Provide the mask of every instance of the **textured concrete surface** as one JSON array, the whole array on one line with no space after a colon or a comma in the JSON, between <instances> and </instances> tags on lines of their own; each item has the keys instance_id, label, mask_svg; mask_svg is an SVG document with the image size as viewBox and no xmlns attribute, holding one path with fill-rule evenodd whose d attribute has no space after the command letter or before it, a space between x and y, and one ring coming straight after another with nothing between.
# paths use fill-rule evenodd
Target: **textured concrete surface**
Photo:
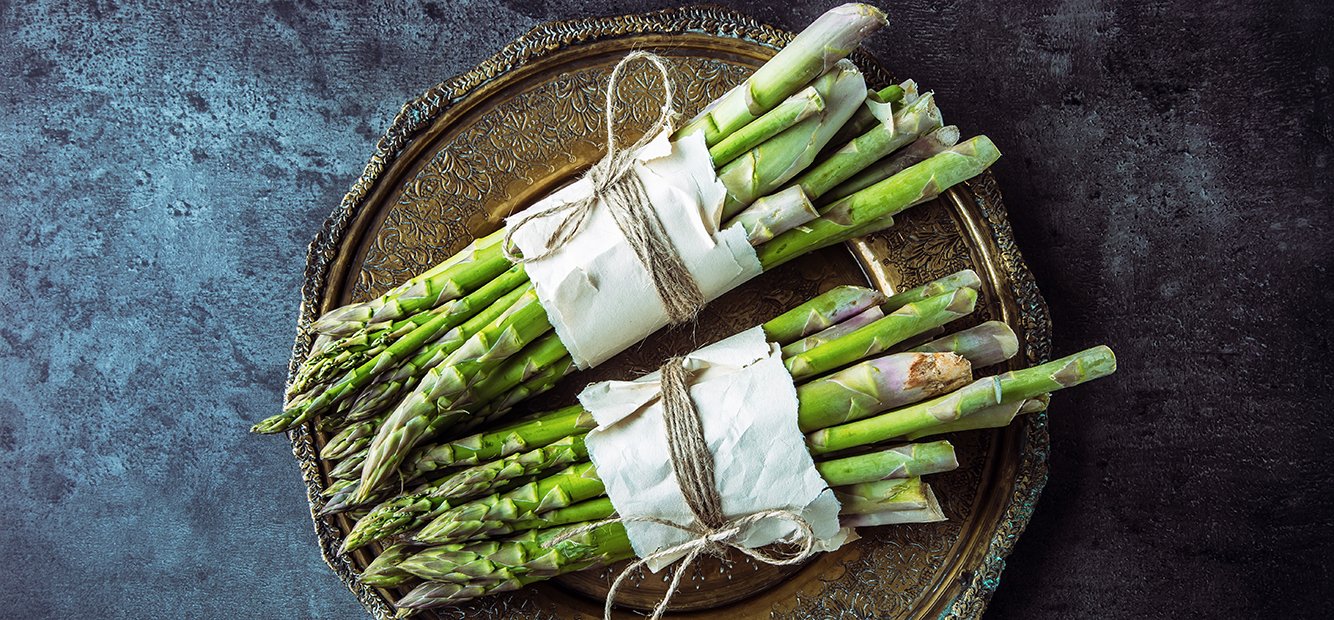
<instances>
[{"instance_id":1,"label":"textured concrete surface","mask_svg":"<svg viewBox=\"0 0 1334 620\"><path fill-rule=\"evenodd\" d=\"M0 610L24 618L277 617L356 618L363 613L318 557L296 469L282 439L249 437L245 426L278 407L306 243L362 167L374 141L403 102L432 83L468 68L540 20L655 9L661 2L510 1L381 5L298 3L144 6L96 1L0 4L0 301L9 319L0 325L0 469L7 487L0 497ZM1058 398L1052 424L1054 454L1050 485L991 606L992 618L1245 616L1318 617L1332 594L1330 352L1331 281L1331 8L1327 2L898 2L893 27L870 46L891 68L934 89L953 123L990 134L1007 154L997 168L1021 244L1052 307L1059 352L1106 341L1121 355L1120 376ZM750 1L736 4L759 18L789 27L805 25L825 5Z\"/></svg>"}]
</instances>

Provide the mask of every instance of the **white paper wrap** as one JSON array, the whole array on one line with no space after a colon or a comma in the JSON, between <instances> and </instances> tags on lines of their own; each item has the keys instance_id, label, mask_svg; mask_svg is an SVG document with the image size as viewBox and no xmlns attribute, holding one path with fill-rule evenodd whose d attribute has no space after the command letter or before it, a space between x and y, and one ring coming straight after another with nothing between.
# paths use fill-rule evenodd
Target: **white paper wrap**
<instances>
[{"instance_id":1,"label":"white paper wrap","mask_svg":"<svg viewBox=\"0 0 1334 620\"><path fill-rule=\"evenodd\" d=\"M526 263L527 272L556 332L580 369L595 366L629 347L669 323L666 312L649 275L606 208L594 208L579 232L563 247L542 258ZM671 242L709 301L762 272L756 253L739 224L719 231L725 188L715 175L703 136L698 133L673 143L665 130L639 151L631 174L638 174ZM514 231L512 239L525 256L538 256L547 251L546 241L562 217L532 218ZM581 179L544 199L530 209L542 211L587 197L592 183Z\"/></svg>"},{"instance_id":2,"label":"white paper wrap","mask_svg":"<svg viewBox=\"0 0 1334 620\"><path fill-rule=\"evenodd\" d=\"M689 391L700 417L706 442L715 459L716 481L726 516L733 519L764 510L787 509L802 515L814 528L817 550L834 550L852 537L851 531L839 529L839 503L816 470L797 425L797 395L790 375L783 364L779 347L766 341L762 328L757 327L687 355L683 363L693 372ZM599 424L586 438L586 447L612 502L621 518L649 515L688 526L694 519L678 486L668 454L658 372L634 381L604 382L589 385L578 398ZM641 557L691 539L690 533L655 523L628 521L624 523L635 552ZM751 549L787 539L797 531L790 522L770 518L754 524L739 542ZM655 572L677 558L664 557L648 565Z\"/></svg>"}]
</instances>

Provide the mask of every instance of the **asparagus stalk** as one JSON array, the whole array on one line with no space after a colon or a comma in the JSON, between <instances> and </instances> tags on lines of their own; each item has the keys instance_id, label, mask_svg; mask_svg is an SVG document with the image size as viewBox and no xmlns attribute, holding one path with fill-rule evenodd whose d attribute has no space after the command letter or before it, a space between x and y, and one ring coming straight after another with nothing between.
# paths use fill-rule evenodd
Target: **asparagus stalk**
<instances>
[{"instance_id":1,"label":"asparagus stalk","mask_svg":"<svg viewBox=\"0 0 1334 620\"><path fill-rule=\"evenodd\" d=\"M918 352L953 352L967 358L974 368L986 367L1010 359L1018 352L1018 340L1016 335L1008 325L999 321L989 321L978 325L932 341L912 349Z\"/></svg>"},{"instance_id":2,"label":"asparagus stalk","mask_svg":"<svg viewBox=\"0 0 1334 620\"><path fill-rule=\"evenodd\" d=\"M364 450L352 454L345 457L334 466L329 475L332 480L354 480L359 478L361 467L365 460L366 454Z\"/></svg>"},{"instance_id":3,"label":"asparagus stalk","mask_svg":"<svg viewBox=\"0 0 1334 620\"><path fill-rule=\"evenodd\" d=\"M806 336L840 323L851 317L883 302L885 298L877 291L862 287L846 285L835 287L788 311L764 324L763 328L768 340L784 346Z\"/></svg>"},{"instance_id":4,"label":"asparagus stalk","mask_svg":"<svg viewBox=\"0 0 1334 620\"><path fill-rule=\"evenodd\" d=\"M887 23L884 13L874 7L863 4L847 4L832 9L818 18L739 86L718 99L676 133L675 139L697 132L703 132L707 144L712 146L774 107L833 66L835 62L849 55L861 41Z\"/></svg>"},{"instance_id":5,"label":"asparagus stalk","mask_svg":"<svg viewBox=\"0 0 1334 620\"><path fill-rule=\"evenodd\" d=\"M761 198L736 216L726 227L739 223L747 233L747 238L752 246L757 246L784 232L798 227L819 217L819 214L801 187L792 187L787 189Z\"/></svg>"},{"instance_id":6,"label":"asparagus stalk","mask_svg":"<svg viewBox=\"0 0 1334 620\"><path fill-rule=\"evenodd\" d=\"M845 487L834 491L840 502L847 501L856 505L856 510L846 510L840 521L844 527L861 527L909 523L926 523L942 521L946 518L931 488L926 484L915 485L897 484L897 480L859 484L856 489ZM873 510L877 505L881 506L881 510Z\"/></svg>"},{"instance_id":7,"label":"asparagus stalk","mask_svg":"<svg viewBox=\"0 0 1334 620\"><path fill-rule=\"evenodd\" d=\"M927 159L957 144L960 137L959 129L952 125L939 128L922 137L890 156L882 159L863 169L821 196L821 204L828 204L846 197L886 179L909 167Z\"/></svg>"},{"instance_id":8,"label":"asparagus stalk","mask_svg":"<svg viewBox=\"0 0 1334 620\"><path fill-rule=\"evenodd\" d=\"M913 205L936 196L949 187L980 174L1000 156L999 152L987 137L977 136L906 169L891 177L836 202L823 211L822 217L801 227L779 235L757 248L760 264L767 270L812 250L852 238L861 226L895 214Z\"/></svg>"},{"instance_id":9,"label":"asparagus stalk","mask_svg":"<svg viewBox=\"0 0 1334 620\"><path fill-rule=\"evenodd\" d=\"M556 363L548 367L531 367L527 369L537 371L517 386L498 398L487 403L470 416L457 424L454 430L460 434L491 423L507 415L511 408L521 402L554 388L561 379L575 370L572 359L567 356L562 358ZM502 369L501 375L506 374Z\"/></svg>"},{"instance_id":10,"label":"asparagus stalk","mask_svg":"<svg viewBox=\"0 0 1334 620\"><path fill-rule=\"evenodd\" d=\"M744 153L758 146L768 139L823 110L825 106L824 101L817 90L812 87L808 87L785 100L773 109L724 138L715 145L708 149L715 167L722 166Z\"/></svg>"},{"instance_id":11,"label":"asparagus stalk","mask_svg":"<svg viewBox=\"0 0 1334 620\"><path fill-rule=\"evenodd\" d=\"M818 430L807 435L807 444L813 454L823 454L915 433L941 424L954 422L980 410L994 405L1035 398L1045 393L1069 387L1112 374L1116 368L1115 356L1106 346L1099 346L1045 364L979 380L947 395L862 420Z\"/></svg>"},{"instance_id":12,"label":"asparagus stalk","mask_svg":"<svg viewBox=\"0 0 1334 620\"><path fill-rule=\"evenodd\" d=\"M432 446L419 455L413 467L417 471L427 472L450 466L475 465L550 444L558 440L593 429L597 425L591 416L579 405L573 405L530 420L522 421L500 429L491 430Z\"/></svg>"},{"instance_id":13,"label":"asparagus stalk","mask_svg":"<svg viewBox=\"0 0 1334 620\"><path fill-rule=\"evenodd\" d=\"M368 452L356 503L365 503L418 443L427 436L428 421L441 428L468 416L459 407L480 407L511 390L546 366L567 359L568 353L555 334L550 334L530 348L526 356L511 360L498 372L483 378L464 399L464 383L469 371L460 368L470 357L476 366L486 366L493 360L504 361L516 345L532 335L549 331L550 325L536 298L526 291L512 309L478 332L443 363L430 371L417 387L382 425ZM798 337L812 326L844 318L851 308L860 309L879 300L879 295L867 289L849 287L835 290L776 318L763 326L768 336Z\"/></svg>"},{"instance_id":14,"label":"asparagus stalk","mask_svg":"<svg viewBox=\"0 0 1334 620\"><path fill-rule=\"evenodd\" d=\"M813 199L817 198L883 158L941 126L941 115L929 93L893 115L888 122L877 124L836 151L823 161L812 166L795 179L794 185L799 186Z\"/></svg>"},{"instance_id":15,"label":"asparagus stalk","mask_svg":"<svg viewBox=\"0 0 1334 620\"><path fill-rule=\"evenodd\" d=\"M257 424L252 428L253 432L270 433L280 432L303 423L314 415L354 394L377 377L393 369L413 357L422 346L438 338L447 338L455 326L466 325L469 319L489 308L528 280L521 267L515 267L495 278L472 294L455 301L450 310L433 318L397 340L373 359L367 361L314 398L289 403L283 412Z\"/></svg>"},{"instance_id":16,"label":"asparagus stalk","mask_svg":"<svg viewBox=\"0 0 1334 620\"><path fill-rule=\"evenodd\" d=\"M329 440L321 450L320 458L327 460L337 460L362 451L369 446L370 442L383 418L379 417L349 425Z\"/></svg>"},{"instance_id":17,"label":"asparagus stalk","mask_svg":"<svg viewBox=\"0 0 1334 620\"><path fill-rule=\"evenodd\" d=\"M798 123L718 169L717 175L727 190L723 208L723 220L729 219L760 197L772 193L807 167L845 121L854 113L865 97L865 85L860 73L850 61L840 60L827 72L811 84L825 102L825 108L817 114Z\"/></svg>"},{"instance_id":18,"label":"asparagus stalk","mask_svg":"<svg viewBox=\"0 0 1334 620\"><path fill-rule=\"evenodd\" d=\"M505 541L486 541L435 546L406 558L400 558L397 549L394 557L377 565L377 573L392 576L405 573L427 580L398 602L399 608L412 610L455 603L488 594L510 590L551 577L631 558L634 554L622 523L613 521L561 542L553 542L570 531L568 527L531 530ZM835 492L859 499L844 506L844 516L855 516L863 511L878 515L894 512L909 514L916 511L926 520L939 520L939 510L929 512L920 508L931 491L917 478L889 484L872 485L863 483ZM604 514L610 503L593 501L580 504L565 510L581 512L588 516ZM562 521L573 518L573 514L556 515L551 521Z\"/></svg>"},{"instance_id":19,"label":"asparagus stalk","mask_svg":"<svg viewBox=\"0 0 1334 620\"><path fill-rule=\"evenodd\" d=\"M832 489L842 508L841 512L844 516L872 514L889 511L919 510L928 507L929 502L926 496L929 488L920 477L892 478L837 487Z\"/></svg>"},{"instance_id":20,"label":"asparagus stalk","mask_svg":"<svg viewBox=\"0 0 1334 620\"><path fill-rule=\"evenodd\" d=\"M367 567L361 575L362 582L375 587L391 588L400 586L417 578L413 575L399 568L399 564L418 551L410 545L401 543L386 547Z\"/></svg>"},{"instance_id":21,"label":"asparagus stalk","mask_svg":"<svg viewBox=\"0 0 1334 620\"><path fill-rule=\"evenodd\" d=\"M883 411L946 393L965 385L971 380L971 366L965 358L952 353L899 353L885 356L861 363L831 375L802 384L797 389L799 406L798 420L801 431L806 432L864 418Z\"/></svg>"},{"instance_id":22,"label":"asparagus stalk","mask_svg":"<svg viewBox=\"0 0 1334 620\"><path fill-rule=\"evenodd\" d=\"M465 503L441 513L412 537L416 542L429 544L468 540L487 533L488 524L492 522L511 523L532 519L539 514L604 495L605 488L592 463L583 462L514 490Z\"/></svg>"},{"instance_id":23,"label":"asparagus stalk","mask_svg":"<svg viewBox=\"0 0 1334 620\"><path fill-rule=\"evenodd\" d=\"M458 417L450 407L468 388L476 377L501 364L531 341L550 330L550 325L534 290L528 289L507 312L477 332L443 362L428 372L413 392L388 416L371 443L363 470L359 502L367 501L382 481L427 434L429 428L448 426L449 422Z\"/></svg>"},{"instance_id":24,"label":"asparagus stalk","mask_svg":"<svg viewBox=\"0 0 1334 620\"><path fill-rule=\"evenodd\" d=\"M546 473L557 467L567 466L586 459L587 451L581 435L561 439L548 445L469 468L425 486L422 490L384 502L372 509L366 517L358 521L344 541L343 551L350 551L388 536L418 528L437 517L455 503L496 491L511 481Z\"/></svg>"},{"instance_id":25,"label":"asparagus stalk","mask_svg":"<svg viewBox=\"0 0 1334 620\"><path fill-rule=\"evenodd\" d=\"M784 358L792 357L794 355L807 351L817 346L837 339L847 335L885 316L882 309L878 307L873 307L846 320L800 340L782 347L781 351Z\"/></svg>"},{"instance_id":26,"label":"asparagus stalk","mask_svg":"<svg viewBox=\"0 0 1334 620\"><path fill-rule=\"evenodd\" d=\"M506 493L497 494L460 505L441 513L414 536L416 542L426 544L447 544L506 534L532 526L541 526L549 522L546 515L555 510L568 508L605 495L605 488L592 463L583 463ZM901 446L887 450L816 464L816 469L830 487L949 471L958 467L953 449L948 442L939 441L926 444ZM563 514L560 519L570 518L570 514L585 515L585 508Z\"/></svg>"},{"instance_id":27,"label":"asparagus stalk","mask_svg":"<svg viewBox=\"0 0 1334 620\"><path fill-rule=\"evenodd\" d=\"M940 294L964 288L979 290L982 282L976 272L970 269L966 269L898 293L888 298L880 307L886 312L891 312L911 303L915 303Z\"/></svg>"},{"instance_id":28,"label":"asparagus stalk","mask_svg":"<svg viewBox=\"0 0 1334 620\"><path fill-rule=\"evenodd\" d=\"M905 435L904 439L909 440L948 433L990 428L1001 428L1009 425L1017 415L1039 412L1045 410L1049 403L1048 395L1039 395L1038 397L1000 404L978 410L955 421L936 425Z\"/></svg>"},{"instance_id":29,"label":"asparagus stalk","mask_svg":"<svg viewBox=\"0 0 1334 620\"><path fill-rule=\"evenodd\" d=\"M861 358L884 351L895 344L922 332L942 325L971 313L976 305L977 294L973 289L963 288L903 306L883 318L844 337L815 347L786 359L784 363L794 379L799 380L829 371L851 363Z\"/></svg>"},{"instance_id":30,"label":"asparagus stalk","mask_svg":"<svg viewBox=\"0 0 1334 620\"><path fill-rule=\"evenodd\" d=\"M889 479L906 478L950 471L957 468L958 462L952 445L946 441L937 441L929 443L908 444L865 454L817 462L816 469L830 486L838 487Z\"/></svg>"},{"instance_id":31,"label":"asparagus stalk","mask_svg":"<svg viewBox=\"0 0 1334 620\"><path fill-rule=\"evenodd\" d=\"M911 98L905 102L910 103L916 100L917 85L911 79L897 85L893 85L878 91L870 90L864 103L834 136L825 150L817 157L817 161L825 159L829 153L844 145L879 124L892 113L892 105L905 101L905 97L911 90ZM891 112L886 113L886 108L891 108Z\"/></svg>"},{"instance_id":32,"label":"asparagus stalk","mask_svg":"<svg viewBox=\"0 0 1334 620\"><path fill-rule=\"evenodd\" d=\"M314 323L313 328L320 333L334 335L351 334L371 323L391 320L411 315L465 295L492 280L511 267L502 250L503 230L472 242L469 247L438 265L371 301L340 307L327 313Z\"/></svg>"}]
</instances>

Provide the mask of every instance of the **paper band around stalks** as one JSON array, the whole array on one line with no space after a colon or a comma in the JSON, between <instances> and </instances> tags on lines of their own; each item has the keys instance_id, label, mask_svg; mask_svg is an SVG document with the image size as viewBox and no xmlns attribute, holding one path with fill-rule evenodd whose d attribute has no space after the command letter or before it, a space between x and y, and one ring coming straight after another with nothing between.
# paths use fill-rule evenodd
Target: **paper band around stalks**
<instances>
[{"instance_id":1,"label":"paper band around stalks","mask_svg":"<svg viewBox=\"0 0 1334 620\"><path fill-rule=\"evenodd\" d=\"M733 548L761 562L776 565L798 564L817 552L836 549L853 536L839 525L839 503L815 467L797 423L798 402L795 384L783 363L780 346L768 342L762 328L755 328L664 364L660 371L634 381L609 381L591 385L580 394L580 401L599 424L586 438L589 456L598 471L618 517L574 529L549 544L554 544L614 521L621 521L639 560L631 564L611 585L605 607L607 618L622 581L642 565L656 571L678 560L668 590L652 616L660 617L696 557ZM778 542L796 545L794 552L765 549Z\"/></svg>"},{"instance_id":2,"label":"paper band around stalks","mask_svg":"<svg viewBox=\"0 0 1334 620\"><path fill-rule=\"evenodd\" d=\"M511 260L523 262L556 333L580 369L597 365L663 326L690 321L706 303L759 274L763 268L741 224L718 231L726 189L716 175L702 134L697 133L675 142L669 140L674 109L672 83L663 58L644 52L630 53L613 69L606 92L605 111L607 154L578 181L507 221L504 250ZM616 93L622 70L639 58L650 62L661 74L665 100L658 117L642 138L627 148L618 148L615 137ZM606 329L610 320L619 328Z\"/></svg>"}]
</instances>

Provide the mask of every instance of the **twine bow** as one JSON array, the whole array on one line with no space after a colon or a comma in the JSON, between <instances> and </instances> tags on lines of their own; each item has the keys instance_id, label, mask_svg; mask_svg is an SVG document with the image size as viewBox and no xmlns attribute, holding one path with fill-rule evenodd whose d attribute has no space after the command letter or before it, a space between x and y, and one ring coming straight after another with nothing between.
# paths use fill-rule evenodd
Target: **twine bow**
<instances>
[{"instance_id":1,"label":"twine bow","mask_svg":"<svg viewBox=\"0 0 1334 620\"><path fill-rule=\"evenodd\" d=\"M605 116L607 147L606 155L589 169L583 177L591 183L591 192L584 198L535 213L521 214L506 230L503 247L506 258L516 263L530 262L550 255L570 241L579 231L597 204L604 204L648 273L673 325L692 320L705 303L703 293L673 246L653 208L642 180L633 171L636 153L663 130L669 129L676 112L673 105L673 86L664 59L648 52L636 51L627 55L612 71L606 91ZM626 148L617 148L615 133L616 93L622 71L631 61L644 59L654 65L662 76L665 100L657 119L638 141ZM512 239L514 232L536 218L562 217L545 242L545 251L533 256L520 256L514 249Z\"/></svg>"},{"instance_id":2,"label":"twine bow","mask_svg":"<svg viewBox=\"0 0 1334 620\"><path fill-rule=\"evenodd\" d=\"M730 520L721 511L721 497L716 488L713 456L707 447L698 413L688 393L689 375L681 357L673 357L660 368L664 418L672 467L686 504L697 519L687 525L647 515L607 519L576 528L543 545L549 547L612 523L647 522L669 527L691 534L693 538L677 545L660 549L626 567L613 582L608 592L604 608L604 620L610 620L613 603L623 581L633 572L651 561L686 553L675 568L668 588L650 619L659 620L676 592L685 573L700 554L722 555L728 548L735 549L758 561L777 566L801 563L813 554L816 538L811 524L800 513L785 509L762 510ZM797 527L795 541L800 547L793 553L773 553L743 546L739 539L749 526L769 518L785 519Z\"/></svg>"}]
</instances>

